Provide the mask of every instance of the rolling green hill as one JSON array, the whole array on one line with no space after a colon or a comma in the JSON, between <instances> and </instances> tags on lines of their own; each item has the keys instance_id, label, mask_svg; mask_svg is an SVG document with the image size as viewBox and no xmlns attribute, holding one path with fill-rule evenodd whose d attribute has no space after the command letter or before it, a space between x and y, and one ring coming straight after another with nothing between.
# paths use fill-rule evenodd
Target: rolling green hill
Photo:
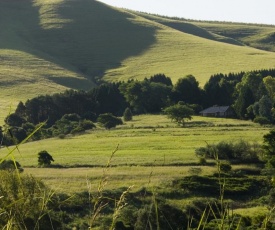
<instances>
[{"instance_id":1,"label":"rolling green hill","mask_svg":"<svg viewBox=\"0 0 275 230\"><path fill-rule=\"evenodd\" d=\"M1 32L0 41L0 96L1 119L7 115L11 104L12 110L19 101L41 94L59 92L69 88L86 90L94 86L96 81L102 78L109 81L124 80L131 78L142 79L157 73L164 73L175 82L178 78L192 73L203 86L211 74L245 71L275 67L275 53L261 50L250 47L241 32L253 34L254 38L248 41L252 44L256 39L258 43L271 45L274 27L263 27L254 25L250 28L245 25L200 23L157 17L111 7L93 0L0 0L0 28ZM233 30L234 25L239 30ZM237 36L230 36L236 32ZM273 47L267 49L273 51ZM228 33L228 37L226 31L228 27Z\"/></svg>"}]
</instances>

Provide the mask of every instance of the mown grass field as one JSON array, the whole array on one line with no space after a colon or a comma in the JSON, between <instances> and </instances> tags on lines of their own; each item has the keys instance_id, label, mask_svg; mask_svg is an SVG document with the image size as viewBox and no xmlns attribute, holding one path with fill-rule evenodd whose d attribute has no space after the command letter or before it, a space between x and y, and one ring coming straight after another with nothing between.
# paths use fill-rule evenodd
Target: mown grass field
<instances>
[{"instance_id":1,"label":"mown grass field","mask_svg":"<svg viewBox=\"0 0 275 230\"><path fill-rule=\"evenodd\" d=\"M86 134L68 137L64 139L56 138L27 143L19 147L20 152L15 151L14 155L16 159L25 169L25 173L30 173L42 179L53 188L57 188L63 191L68 190L68 185L71 191L82 191L87 189L87 178L91 181L95 189L98 182L103 174L103 170L114 150L119 145L118 149L111 161L111 167L108 171L109 178L108 185L111 188L123 187L133 185L139 188L148 184L149 180L155 185L164 182L168 182L175 178L184 176L190 174L190 167L197 167L198 159L195 155L195 149L199 147L203 147L207 144L213 144L222 141L237 141L241 139L252 142L257 142L261 143L263 135L268 132L270 128L260 126L251 122L231 119L224 119L196 117L191 121L186 124L186 127L179 127L173 123L163 115L143 115L139 116L135 116L133 121L127 123L112 130L105 130L98 128ZM64 168L37 168L37 153L43 150L47 150L53 157L55 161L53 165L66 167ZM203 174L210 174L215 170L215 167L205 166L201 168ZM2 148L1 153L2 158L8 151Z\"/></svg>"},{"instance_id":2,"label":"mown grass field","mask_svg":"<svg viewBox=\"0 0 275 230\"><path fill-rule=\"evenodd\" d=\"M94 79L102 78L109 81L124 80L131 78L142 79L158 73L163 73L172 78L173 82L188 74L193 74L202 86L212 74L219 73L236 72L275 67L275 53L255 49L248 46L240 46L234 39L243 38L241 31L258 36L264 41L265 34L272 38L272 28L262 29L263 27L240 25L235 29L233 24L211 25L202 28L192 22L184 23L178 29L173 21L164 23L137 13L110 7L99 2L86 0L75 0L71 1L59 0L45 1L15 0L13 1L0 1L0 28L2 32L0 39L0 117L1 121L9 113L10 107L13 111L20 100L24 101L29 98L42 94L60 92L68 88L81 89L88 89L94 86ZM228 29L230 36L236 32L235 38L226 37L225 33Z\"/></svg>"}]
</instances>

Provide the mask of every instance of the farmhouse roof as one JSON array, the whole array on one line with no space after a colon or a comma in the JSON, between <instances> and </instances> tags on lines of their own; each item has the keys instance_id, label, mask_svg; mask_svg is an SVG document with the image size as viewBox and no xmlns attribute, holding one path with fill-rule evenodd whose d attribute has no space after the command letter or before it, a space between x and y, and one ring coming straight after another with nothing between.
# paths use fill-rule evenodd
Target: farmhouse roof
<instances>
[{"instance_id":1,"label":"farmhouse roof","mask_svg":"<svg viewBox=\"0 0 275 230\"><path fill-rule=\"evenodd\" d=\"M210 107L206 109L201 111L200 113L205 113L203 114L208 113L222 113L226 112L229 108L231 106L212 106L214 107Z\"/></svg>"}]
</instances>

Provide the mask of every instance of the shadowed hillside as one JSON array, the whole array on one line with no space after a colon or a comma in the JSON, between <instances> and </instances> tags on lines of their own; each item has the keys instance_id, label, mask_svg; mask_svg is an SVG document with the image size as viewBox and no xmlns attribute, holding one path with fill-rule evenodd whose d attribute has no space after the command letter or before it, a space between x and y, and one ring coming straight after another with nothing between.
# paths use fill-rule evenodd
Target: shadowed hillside
<instances>
[{"instance_id":1,"label":"shadowed hillside","mask_svg":"<svg viewBox=\"0 0 275 230\"><path fill-rule=\"evenodd\" d=\"M275 53L260 50L245 46L245 40L240 40L238 36L226 36L225 30L229 27L229 33L239 33L226 24L222 28L204 24L154 17L135 12L114 8L93 0L0 0L0 85L1 89L0 108L3 113L0 117L4 117L8 112L10 105L14 108L20 100L24 101L29 98L42 94L50 94L63 91L69 88L87 90L94 86L96 81L103 79L109 81L136 79L143 79L158 73L163 73L170 77L175 82L179 78L188 74L194 75L202 86L212 74L245 71L275 67ZM261 36L256 34L262 28L255 26L254 35L267 44L272 42L274 34L268 29L264 28L265 34L261 32ZM241 25L237 25L241 35L247 29ZM223 28L222 32L217 31Z\"/></svg>"},{"instance_id":2,"label":"shadowed hillside","mask_svg":"<svg viewBox=\"0 0 275 230\"><path fill-rule=\"evenodd\" d=\"M10 105L14 106L21 100L25 100L36 95L63 91L67 88L82 89L86 90L94 86L94 78L102 76L107 69L119 67L124 59L133 55L137 55L147 49L154 41L154 27L143 26L134 22L133 18L130 14L120 12L95 1L85 0L61 1L63 0L47 1L16 0L12 1L0 0L0 27L1 31L0 42L0 78L1 96L0 103L1 109L7 115Z\"/></svg>"},{"instance_id":3,"label":"shadowed hillside","mask_svg":"<svg viewBox=\"0 0 275 230\"><path fill-rule=\"evenodd\" d=\"M120 12L115 10L95 1L87 0L77 0L73 1L63 1L53 7L51 4L46 4L42 1L37 1L37 9L40 13L41 29L32 33L32 37L35 47L44 52L76 67L78 71L84 74L87 78L102 77L106 69L119 67L122 60L130 56L137 55L146 49L155 42L155 29L152 27L148 27L134 23L134 17L129 14Z\"/></svg>"}]
</instances>

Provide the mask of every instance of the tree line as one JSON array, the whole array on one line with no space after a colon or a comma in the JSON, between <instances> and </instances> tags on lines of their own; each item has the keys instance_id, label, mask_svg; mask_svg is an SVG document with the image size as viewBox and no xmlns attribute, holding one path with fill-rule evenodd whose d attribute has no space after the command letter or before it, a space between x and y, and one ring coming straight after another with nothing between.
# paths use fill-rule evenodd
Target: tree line
<instances>
[{"instance_id":1,"label":"tree line","mask_svg":"<svg viewBox=\"0 0 275 230\"><path fill-rule=\"evenodd\" d=\"M88 91L67 90L64 92L51 95L41 95L28 100L24 103L20 101L15 111L6 117L4 127L1 127L0 136L2 140L2 145L9 145L17 143L21 141L31 133L39 123L46 121L46 126L33 136L33 139L40 139L55 136L62 134L75 133L96 127L93 122L96 122L100 115L107 114L117 117L122 116L126 109L130 109L133 114L159 113L172 106L179 104L184 105L189 108L197 114L204 108L215 105L230 105L235 111L236 118L243 119L250 119L262 123L275 123L275 110L274 106L275 98L275 69L246 72L212 75L206 83L203 88L199 86L199 83L193 75L188 75L179 79L174 85L170 78L164 74L157 74L141 81L131 80L124 82L109 83L105 82L98 86ZM5 131L10 135L4 135ZM117 120L117 124L122 123Z\"/></svg>"}]
</instances>

